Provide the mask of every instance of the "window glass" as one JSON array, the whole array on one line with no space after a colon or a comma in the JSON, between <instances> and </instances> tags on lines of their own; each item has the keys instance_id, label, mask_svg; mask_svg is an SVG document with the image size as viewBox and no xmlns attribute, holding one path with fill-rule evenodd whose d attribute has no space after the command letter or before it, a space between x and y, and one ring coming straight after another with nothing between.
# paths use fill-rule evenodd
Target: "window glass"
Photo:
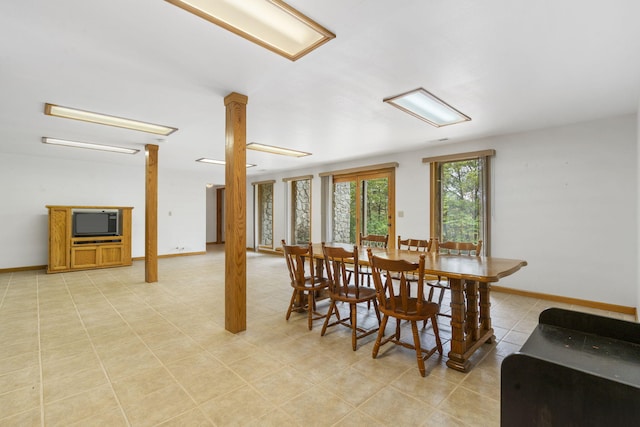
<instances>
[{"instance_id":1,"label":"window glass","mask_svg":"<svg viewBox=\"0 0 640 427\"><path fill-rule=\"evenodd\" d=\"M476 158L432 163L432 177L435 181L432 214L433 236L438 237L440 241L471 242L475 243L483 239L484 247L488 246L486 231L488 226L487 219L487 170L485 157Z\"/></svg>"},{"instance_id":2,"label":"window glass","mask_svg":"<svg viewBox=\"0 0 640 427\"><path fill-rule=\"evenodd\" d=\"M389 235L391 240L393 239L393 224L392 205L394 200L393 181L394 173L393 169L371 172L363 172L354 174L334 175L333 180L333 212L332 221L333 241L337 242L357 244L360 232L364 235L374 234L381 235Z\"/></svg>"},{"instance_id":3,"label":"window glass","mask_svg":"<svg viewBox=\"0 0 640 427\"><path fill-rule=\"evenodd\" d=\"M292 221L293 231L292 229L293 243L296 244L309 243L311 240L311 179L292 180Z\"/></svg>"},{"instance_id":4,"label":"window glass","mask_svg":"<svg viewBox=\"0 0 640 427\"><path fill-rule=\"evenodd\" d=\"M258 185L258 199L259 205L258 209L259 231L259 237L258 242L259 246L271 248L273 247L273 183L264 183Z\"/></svg>"}]
</instances>

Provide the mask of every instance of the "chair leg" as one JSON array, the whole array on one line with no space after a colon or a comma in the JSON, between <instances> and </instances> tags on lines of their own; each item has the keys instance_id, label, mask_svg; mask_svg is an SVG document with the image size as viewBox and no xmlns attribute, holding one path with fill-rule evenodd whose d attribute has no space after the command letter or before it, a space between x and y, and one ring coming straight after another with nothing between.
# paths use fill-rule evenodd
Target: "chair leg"
<instances>
[{"instance_id":1,"label":"chair leg","mask_svg":"<svg viewBox=\"0 0 640 427\"><path fill-rule=\"evenodd\" d=\"M307 292L307 298L308 320L308 329L312 331L313 321L313 316L315 304L314 295L314 291L309 291L311 292Z\"/></svg>"},{"instance_id":2,"label":"chair leg","mask_svg":"<svg viewBox=\"0 0 640 427\"><path fill-rule=\"evenodd\" d=\"M412 330L414 343L418 365L419 370L422 377L425 377L426 371L423 357L422 356L422 351L416 321L411 321Z\"/></svg>"},{"instance_id":3,"label":"chair leg","mask_svg":"<svg viewBox=\"0 0 640 427\"><path fill-rule=\"evenodd\" d=\"M441 287L439 296L438 301L438 303L440 307L442 306L442 302L444 297L445 289Z\"/></svg>"},{"instance_id":4,"label":"chair leg","mask_svg":"<svg viewBox=\"0 0 640 427\"><path fill-rule=\"evenodd\" d=\"M432 302L433 300L434 293L435 287L433 286L428 285L430 289L429 288L429 292L428 296L427 301Z\"/></svg>"},{"instance_id":5,"label":"chair leg","mask_svg":"<svg viewBox=\"0 0 640 427\"><path fill-rule=\"evenodd\" d=\"M379 326L381 322L380 314L377 302L377 299L374 298L373 301L374 308L378 322Z\"/></svg>"},{"instance_id":6,"label":"chair leg","mask_svg":"<svg viewBox=\"0 0 640 427\"><path fill-rule=\"evenodd\" d=\"M437 349L440 355L444 354L443 353L443 349L441 341L439 334L439 328L437 324L437 316L433 315L431 318L432 325L434 334L436 339Z\"/></svg>"},{"instance_id":7,"label":"chair leg","mask_svg":"<svg viewBox=\"0 0 640 427\"><path fill-rule=\"evenodd\" d=\"M384 330L385 330L388 319L388 315L384 314L386 315L383 315L382 321L378 332L376 341L374 345L372 353L372 357L375 359L377 356L380 346L381 341L384 334Z\"/></svg>"},{"instance_id":8,"label":"chair leg","mask_svg":"<svg viewBox=\"0 0 640 427\"><path fill-rule=\"evenodd\" d=\"M350 304L350 311L352 334L352 347L353 351L356 351L357 347L357 312L356 305L354 304Z\"/></svg>"},{"instance_id":9,"label":"chair leg","mask_svg":"<svg viewBox=\"0 0 640 427\"><path fill-rule=\"evenodd\" d=\"M324 321L321 333L321 336L324 336L330 319L333 314L335 310L337 314L337 309L336 305L335 300L331 300L330 306ZM338 314L338 318L339 320L339 316Z\"/></svg>"},{"instance_id":10,"label":"chair leg","mask_svg":"<svg viewBox=\"0 0 640 427\"><path fill-rule=\"evenodd\" d=\"M289 320L298 292L296 289L294 289L289 306L287 312L286 316L286 320Z\"/></svg>"}]
</instances>

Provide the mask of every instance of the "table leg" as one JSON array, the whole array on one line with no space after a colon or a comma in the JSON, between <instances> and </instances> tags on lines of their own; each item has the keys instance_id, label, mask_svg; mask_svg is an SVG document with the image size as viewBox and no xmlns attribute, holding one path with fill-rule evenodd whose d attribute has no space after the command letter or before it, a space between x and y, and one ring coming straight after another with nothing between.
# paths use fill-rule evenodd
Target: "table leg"
<instances>
[{"instance_id":1,"label":"table leg","mask_svg":"<svg viewBox=\"0 0 640 427\"><path fill-rule=\"evenodd\" d=\"M478 312L479 308L478 301L478 281L465 280L465 286L467 305L467 309L465 321L466 325L466 334L467 344L471 344L480 338L478 323L479 314Z\"/></svg>"},{"instance_id":2,"label":"table leg","mask_svg":"<svg viewBox=\"0 0 640 427\"><path fill-rule=\"evenodd\" d=\"M492 331L493 333L492 325L490 309L491 304L490 301L490 284L485 282L486 283L480 283L479 291L480 297L480 326L483 333L487 331ZM495 341L495 337L492 332L491 335L486 341L486 343L491 344Z\"/></svg>"},{"instance_id":3,"label":"table leg","mask_svg":"<svg viewBox=\"0 0 640 427\"><path fill-rule=\"evenodd\" d=\"M471 368L469 360L475 351L485 343L493 343L495 339L491 325L489 284L450 278L452 318L451 323L452 332L451 345L451 350L448 355L447 366L453 369L466 372Z\"/></svg>"},{"instance_id":4,"label":"table leg","mask_svg":"<svg viewBox=\"0 0 640 427\"><path fill-rule=\"evenodd\" d=\"M465 316L466 314L463 287L463 280L450 278L449 280L451 295L451 326L452 332L451 343L451 349L448 355L447 366L463 372L467 370L468 362L464 358L467 348L467 343L465 337Z\"/></svg>"}]
</instances>

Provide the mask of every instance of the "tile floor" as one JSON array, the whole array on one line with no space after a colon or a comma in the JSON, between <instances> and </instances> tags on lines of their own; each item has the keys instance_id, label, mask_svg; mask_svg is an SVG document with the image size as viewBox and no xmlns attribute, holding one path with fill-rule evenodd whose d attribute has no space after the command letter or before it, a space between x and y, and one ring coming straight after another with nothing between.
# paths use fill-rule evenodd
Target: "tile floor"
<instances>
[{"instance_id":1,"label":"tile floor","mask_svg":"<svg viewBox=\"0 0 640 427\"><path fill-rule=\"evenodd\" d=\"M291 293L283 257L251 253L247 256L247 331L234 335L224 330L224 248L213 244L206 255L160 259L158 284L144 283L144 263L140 261L129 267L47 275L43 270L0 274L0 426L157 426L257 425L342 426L499 426L499 385L500 361L507 355L518 350L535 326L539 312L552 304L545 301L499 293L492 293L492 314L498 344L484 346L474 357L475 368L467 375L447 368L444 359L435 355L427 361L427 377L420 377L413 352L390 344L383 347L377 360L370 357L375 334L362 340L357 351L352 352L348 328L332 327L324 337L320 337L321 320L308 332L305 314L294 313L288 322L283 319ZM450 328L445 317L439 323L447 352ZM425 341L433 341L430 327L422 331ZM365 323L372 319L364 310Z\"/></svg>"}]
</instances>

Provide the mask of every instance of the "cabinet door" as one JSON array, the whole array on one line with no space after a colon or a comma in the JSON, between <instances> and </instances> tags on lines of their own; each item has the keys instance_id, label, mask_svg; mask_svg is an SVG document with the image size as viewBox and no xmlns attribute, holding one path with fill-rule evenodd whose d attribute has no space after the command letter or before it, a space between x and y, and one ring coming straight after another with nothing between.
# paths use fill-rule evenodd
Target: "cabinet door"
<instances>
[{"instance_id":1,"label":"cabinet door","mask_svg":"<svg viewBox=\"0 0 640 427\"><path fill-rule=\"evenodd\" d=\"M111 246L99 246L99 262L100 266L107 266L122 265L124 260L124 250L123 245L115 245Z\"/></svg>"},{"instance_id":2,"label":"cabinet door","mask_svg":"<svg viewBox=\"0 0 640 427\"><path fill-rule=\"evenodd\" d=\"M95 267L99 265L98 250L98 246L88 246L73 247L71 251L71 268L84 268Z\"/></svg>"},{"instance_id":3,"label":"cabinet door","mask_svg":"<svg viewBox=\"0 0 640 427\"><path fill-rule=\"evenodd\" d=\"M69 237L71 232L71 222L70 209L66 208L49 208L49 250L48 271L51 272L68 270L70 266L70 241Z\"/></svg>"}]
</instances>

